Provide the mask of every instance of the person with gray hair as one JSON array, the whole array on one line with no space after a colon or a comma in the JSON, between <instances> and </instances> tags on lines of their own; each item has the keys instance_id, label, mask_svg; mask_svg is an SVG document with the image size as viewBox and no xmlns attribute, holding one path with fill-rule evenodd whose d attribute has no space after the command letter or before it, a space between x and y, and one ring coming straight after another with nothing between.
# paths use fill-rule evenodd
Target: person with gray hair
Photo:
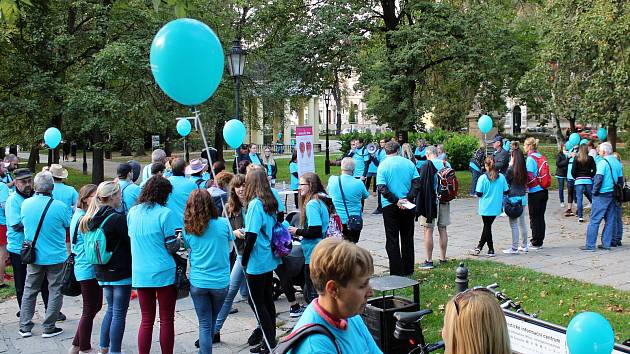
<instances>
[{"instance_id":1,"label":"person with gray hair","mask_svg":"<svg viewBox=\"0 0 630 354\"><path fill-rule=\"evenodd\" d=\"M360 237L361 229L352 223L348 224L349 219L355 220L362 219L363 206L364 200L370 196L363 182L353 177L356 164L355 159L348 157L344 157L341 162L341 176L330 176L327 189L343 225L342 232L345 239L354 243L357 243Z\"/></svg>"},{"instance_id":2,"label":"person with gray hair","mask_svg":"<svg viewBox=\"0 0 630 354\"><path fill-rule=\"evenodd\" d=\"M153 163L159 162L165 165L166 164L167 156L164 150L160 149L157 149L152 152L151 159L152 159L152 163L145 166L142 172L142 182L146 181L147 180L151 177L151 167Z\"/></svg>"},{"instance_id":3,"label":"person with gray hair","mask_svg":"<svg viewBox=\"0 0 630 354\"><path fill-rule=\"evenodd\" d=\"M621 207L619 201L615 200L614 193L615 184L624 182L621 162L612 154L613 151L612 146L608 141L599 145L598 150L599 155L602 157L597 164L596 172L593 183L592 200L592 206L589 224L587 229L585 246L579 248L584 251L595 251L599 227L602 220L606 222L602 233L601 244L597 246L599 249L608 250L612 247L621 246L621 241L616 239L613 244L613 238L618 222L619 213L616 209Z\"/></svg>"},{"instance_id":4,"label":"person with gray hair","mask_svg":"<svg viewBox=\"0 0 630 354\"><path fill-rule=\"evenodd\" d=\"M42 337L47 338L57 336L64 331L54 325L60 313L63 300L61 292L63 265L67 257L65 241L65 234L70 225L72 215L66 205L62 201L53 200L52 193L54 186L54 180L51 172L45 171L37 174L34 179L34 185L35 195L22 203L20 215L24 229L24 240L30 242L35 252L35 262L27 265L27 272L22 300L19 328L19 334L23 337L31 337L33 325L32 320L35 308L36 298L43 281L47 278L49 297L45 317L42 324L43 330Z\"/></svg>"}]
</instances>

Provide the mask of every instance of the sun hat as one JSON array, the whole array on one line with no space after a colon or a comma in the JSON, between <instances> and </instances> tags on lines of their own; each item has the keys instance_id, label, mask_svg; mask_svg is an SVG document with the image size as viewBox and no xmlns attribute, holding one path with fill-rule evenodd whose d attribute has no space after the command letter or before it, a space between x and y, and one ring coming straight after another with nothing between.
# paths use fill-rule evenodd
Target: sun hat
<instances>
[{"instance_id":1,"label":"sun hat","mask_svg":"<svg viewBox=\"0 0 630 354\"><path fill-rule=\"evenodd\" d=\"M48 170L52 175L55 178L62 179L66 179L68 176L68 171L62 165L58 164L52 164L48 169Z\"/></svg>"},{"instance_id":2,"label":"sun hat","mask_svg":"<svg viewBox=\"0 0 630 354\"><path fill-rule=\"evenodd\" d=\"M191 160L190 164L186 167L185 172L185 174L190 175L203 171L207 166L207 163L202 163L204 162L200 159L193 159L195 160Z\"/></svg>"}]
</instances>

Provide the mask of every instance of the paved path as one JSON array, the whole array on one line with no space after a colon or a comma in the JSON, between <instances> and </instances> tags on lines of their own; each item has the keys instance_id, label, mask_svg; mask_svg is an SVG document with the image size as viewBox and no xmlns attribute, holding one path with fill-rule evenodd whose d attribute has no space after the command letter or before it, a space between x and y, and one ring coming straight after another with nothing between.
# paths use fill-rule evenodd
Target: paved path
<instances>
[{"instance_id":1,"label":"paved path","mask_svg":"<svg viewBox=\"0 0 630 354\"><path fill-rule=\"evenodd\" d=\"M564 218L556 193L552 193L547 210L547 234L544 248L539 251L531 251L526 255L505 255L498 251L510 246L511 236L507 218L499 218L495 221L493 233L497 253L496 261L525 267L547 273L615 287L630 292L630 279L625 272L616 272L611 270L630 269L630 249L628 245L610 251L582 252L577 249L584 241L586 224L578 224L575 218ZM22 340L17 333L16 300L12 299L0 304L0 353L64 353L71 344L81 310L81 300L65 297L63 311L69 320L59 325L67 332L52 339L40 338L41 328L37 324L34 329L34 337ZM466 253L478 240L481 230L476 198L453 201L451 209L453 223L449 228L449 258L467 258ZM221 333L223 343L215 346L215 353L248 353L248 347L243 344L256 323L246 303L242 302L236 305L240 312L229 317ZM376 273L387 272L387 258L384 245L384 232L381 216L373 216L368 212L374 209L375 197L366 203L365 225L359 245L369 249L375 258ZM178 300L175 325L176 333L175 353L195 353L194 342L197 337L197 321L191 299ZM137 332L140 316L138 301L134 299L130 306L123 348L126 353L135 353ZM288 305L283 296L276 304L279 314L279 335L290 329L294 322L288 319ZM416 224L416 263L424 259L421 228ZM97 316L93 332L93 344L98 344L98 335L103 311ZM159 353L158 330L156 325L152 353ZM36 324L41 323L41 312L43 308L40 304L35 320ZM471 279L474 283L474 273Z\"/></svg>"}]
</instances>

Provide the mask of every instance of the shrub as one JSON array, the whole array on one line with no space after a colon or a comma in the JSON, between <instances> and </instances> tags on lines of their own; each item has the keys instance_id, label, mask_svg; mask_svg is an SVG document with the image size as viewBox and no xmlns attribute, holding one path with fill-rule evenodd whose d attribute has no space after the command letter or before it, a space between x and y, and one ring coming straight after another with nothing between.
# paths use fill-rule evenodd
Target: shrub
<instances>
[{"instance_id":1,"label":"shrub","mask_svg":"<svg viewBox=\"0 0 630 354\"><path fill-rule=\"evenodd\" d=\"M474 152L480 145L479 139L470 135L458 134L453 134L444 144L444 146L448 156L448 160L451 164L452 168L456 170L467 170L470 158L472 157Z\"/></svg>"},{"instance_id":2,"label":"shrub","mask_svg":"<svg viewBox=\"0 0 630 354\"><path fill-rule=\"evenodd\" d=\"M341 150L344 155L350 150L350 141L357 138L364 138L364 145L366 145L373 142L373 143L378 144L378 141L383 137L390 139L394 136L394 132L389 132L372 134L371 132L359 132L355 131L351 133L342 134L339 138L341 142Z\"/></svg>"}]
</instances>

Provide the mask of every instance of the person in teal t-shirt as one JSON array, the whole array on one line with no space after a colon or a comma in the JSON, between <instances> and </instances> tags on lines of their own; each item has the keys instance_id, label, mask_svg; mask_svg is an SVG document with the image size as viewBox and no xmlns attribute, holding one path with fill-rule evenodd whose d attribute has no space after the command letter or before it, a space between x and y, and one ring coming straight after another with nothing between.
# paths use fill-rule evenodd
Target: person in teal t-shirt
<instances>
[{"instance_id":1,"label":"person in teal t-shirt","mask_svg":"<svg viewBox=\"0 0 630 354\"><path fill-rule=\"evenodd\" d=\"M139 195L142 189L139 186L132 182L133 173L132 166L127 163L122 163L117 167L118 182L120 186L122 195L122 201L121 206L119 211L126 215L130 208L134 206Z\"/></svg>"},{"instance_id":2,"label":"person in teal t-shirt","mask_svg":"<svg viewBox=\"0 0 630 354\"><path fill-rule=\"evenodd\" d=\"M419 169L421 168L423 164L427 162L426 149L427 147L425 139L418 139L416 143L417 145L414 152L414 157L416 160L416 168Z\"/></svg>"},{"instance_id":3,"label":"person in teal t-shirt","mask_svg":"<svg viewBox=\"0 0 630 354\"><path fill-rule=\"evenodd\" d=\"M174 226L179 229L183 228L184 209L189 196L193 190L197 189L197 185L192 181L185 177L185 168L186 164L184 160L178 157L172 164L173 170L172 169L173 176L169 177L168 179L172 186L172 191L168 198L166 205L166 207L172 211L177 221Z\"/></svg>"},{"instance_id":4,"label":"person in teal t-shirt","mask_svg":"<svg viewBox=\"0 0 630 354\"><path fill-rule=\"evenodd\" d=\"M370 155L367 150L363 145L365 141L361 138L357 138L355 148L351 155L351 157L356 161L356 166L354 172L354 177L363 181L365 181L368 172L368 168L370 160Z\"/></svg>"},{"instance_id":5,"label":"person in teal t-shirt","mask_svg":"<svg viewBox=\"0 0 630 354\"><path fill-rule=\"evenodd\" d=\"M258 152L258 145L256 144L251 144L250 147L249 157L251 161L251 163L257 165L262 166L262 160Z\"/></svg>"},{"instance_id":6,"label":"person in teal t-shirt","mask_svg":"<svg viewBox=\"0 0 630 354\"><path fill-rule=\"evenodd\" d=\"M353 171L355 164L354 160L346 157L341 160L341 176L330 176L327 188L335 208L341 220L343 227L342 231L345 239L355 243L359 240L361 230L349 230L347 225L349 216L362 216L363 210L363 201L370 196L365 185L352 177Z\"/></svg>"}]
</instances>

